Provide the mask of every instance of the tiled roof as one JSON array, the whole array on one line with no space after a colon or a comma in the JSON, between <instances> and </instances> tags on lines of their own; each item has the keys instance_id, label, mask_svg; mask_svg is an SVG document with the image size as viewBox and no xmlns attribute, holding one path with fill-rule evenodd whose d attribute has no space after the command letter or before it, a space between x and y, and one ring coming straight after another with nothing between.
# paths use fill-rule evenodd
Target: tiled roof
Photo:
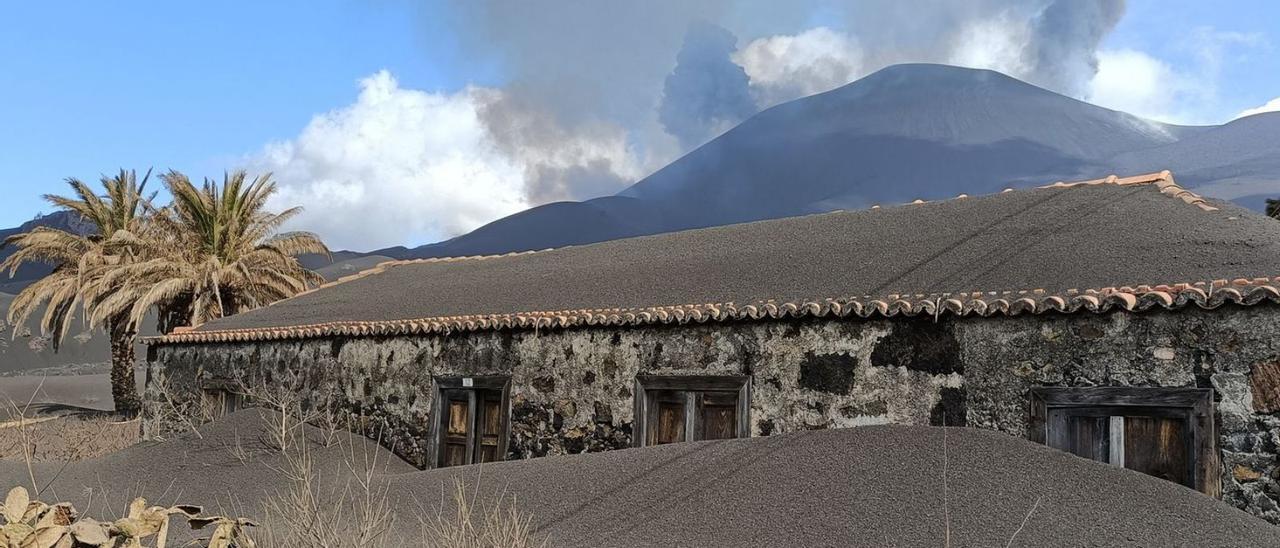
<instances>
[{"instance_id":1,"label":"tiled roof","mask_svg":"<svg viewBox=\"0 0 1280 548\"><path fill-rule=\"evenodd\" d=\"M412 335L495 329L542 329L587 326L625 326L808 317L989 316L1031 313L1166 309L1280 301L1280 223L1230 205L1211 202L1176 185L1168 172L1067 183L991 195L757 222L550 250L493 256L392 261L274 305L147 341L151 343L201 343L343 336Z\"/></svg>"}]
</instances>

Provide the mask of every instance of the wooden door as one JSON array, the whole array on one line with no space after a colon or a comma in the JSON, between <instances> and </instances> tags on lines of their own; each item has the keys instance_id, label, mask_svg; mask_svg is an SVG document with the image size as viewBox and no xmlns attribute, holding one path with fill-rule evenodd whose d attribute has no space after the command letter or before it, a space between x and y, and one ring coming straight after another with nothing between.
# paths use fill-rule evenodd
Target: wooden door
<instances>
[{"instance_id":1,"label":"wooden door","mask_svg":"<svg viewBox=\"0 0 1280 548\"><path fill-rule=\"evenodd\" d=\"M441 435L439 463L441 467L462 465L470 463L471 436L473 432L473 392L468 390L447 390L442 392Z\"/></svg>"},{"instance_id":2,"label":"wooden door","mask_svg":"<svg viewBox=\"0 0 1280 548\"><path fill-rule=\"evenodd\" d=\"M1197 388L1123 387L1094 387L1086 388L1040 387L1031 390L1030 434L1032 439L1083 457L1113 464L1185 485L1215 497L1221 497L1220 463L1214 425L1213 390Z\"/></svg>"},{"instance_id":3,"label":"wooden door","mask_svg":"<svg viewBox=\"0 0 1280 548\"><path fill-rule=\"evenodd\" d=\"M658 445L678 442L737 438L740 428L739 391L655 390L646 391L645 436L645 445Z\"/></svg>"},{"instance_id":4,"label":"wooden door","mask_svg":"<svg viewBox=\"0 0 1280 548\"><path fill-rule=\"evenodd\" d=\"M1127 468L1195 488L1193 446L1189 425L1189 418L1185 412L1155 407L1139 410L1131 408L1101 407L1090 408L1056 409L1049 412L1047 441L1050 446L1070 452L1078 456Z\"/></svg>"},{"instance_id":5,"label":"wooden door","mask_svg":"<svg viewBox=\"0 0 1280 548\"><path fill-rule=\"evenodd\" d=\"M1185 485L1191 486L1192 473L1190 456L1191 448L1186 421L1177 418L1142 416L1124 417L1124 467Z\"/></svg>"},{"instance_id":6,"label":"wooden door","mask_svg":"<svg viewBox=\"0 0 1280 548\"><path fill-rule=\"evenodd\" d=\"M737 414L738 400L736 392L705 392L698 396L700 411L700 439L707 440L737 438Z\"/></svg>"},{"instance_id":7,"label":"wooden door","mask_svg":"<svg viewBox=\"0 0 1280 548\"><path fill-rule=\"evenodd\" d=\"M686 410L687 396L684 392L674 391L655 391L650 394L650 413L649 422L653 427L648 430L648 445L658 445L685 441Z\"/></svg>"},{"instance_id":8,"label":"wooden door","mask_svg":"<svg viewBox=\"0 0 1280 548\"><path fill-rule=\"evenodd\" d=\"M1072 416L1065 419L1069 429L1066 437L1067 443L1065 447L1058 447L1081 457L1102 462L1109 462L1110 456L1109 439L1110 441L1109 425L1110 419L1106 416Z\"/></svg>"},{"instance_id":9,"label":"wooden door","mask_svg":"<svg viewBox=\"0 0 1280 548\"><path fill-rule=\"evenodd\" d=\"M493 391L484 391L477 394L479 402L479 423L476 428L478 432L476 462L484 463L501 460L500 449L503 413L501 392Z\"/></svg>"}]
</instances>

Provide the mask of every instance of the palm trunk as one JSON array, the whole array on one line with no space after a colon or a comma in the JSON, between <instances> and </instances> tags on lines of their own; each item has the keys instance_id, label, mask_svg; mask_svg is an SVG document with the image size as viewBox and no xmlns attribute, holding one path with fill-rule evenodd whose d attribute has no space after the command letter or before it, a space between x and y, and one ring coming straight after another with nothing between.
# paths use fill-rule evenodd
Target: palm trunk
<instances>
[{"instance_id":1,"label":"palm trunk","mask_svg":"<svg viewBox=\"0 0 1280 548\"><path fill-rule=\"evenodd\" d=\"M122 325L123 322L113 322L109 325L108 332L110 336L111 356L111 373L112 395L116 412L120 414L132 417L137 415L141 409L141 401L136 390L135 371L135 352L134 345L136 333Z\"/></svg>"}]
</instances>

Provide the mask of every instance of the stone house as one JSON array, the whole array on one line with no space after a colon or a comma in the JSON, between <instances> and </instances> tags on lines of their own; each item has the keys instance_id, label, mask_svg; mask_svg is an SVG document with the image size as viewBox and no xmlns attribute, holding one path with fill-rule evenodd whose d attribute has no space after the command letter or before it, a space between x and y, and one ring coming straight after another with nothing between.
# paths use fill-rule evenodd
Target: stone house
<instances>
[{"instance_id":1,"label":"stone house","mask_svg":"<svg viewBox=\"0 0 1280 548\"><path fill-rule=\"evenodd\" d=\"M889 423L980 427L1025 436L1082 456L1168 478L1280 524L1280 465L1280 222L1182 190L1165 172L856 211L842 211L507 255L390 262L276 304L149 340L148 401L208 399L224 409L235 409L237 382L290 383L309 406L348 415L414 464L432 467L686 441Z\"/></svg>"}]
</instances>

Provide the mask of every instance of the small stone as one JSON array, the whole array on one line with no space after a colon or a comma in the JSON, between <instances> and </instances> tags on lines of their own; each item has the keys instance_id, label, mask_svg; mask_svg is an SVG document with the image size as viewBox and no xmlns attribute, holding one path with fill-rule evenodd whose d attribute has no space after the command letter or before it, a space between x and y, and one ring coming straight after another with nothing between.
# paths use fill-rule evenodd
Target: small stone
<instances>
[{"instance_id":1,"label":"small stone","mask_svg":"<svg viewBox=\"0 0 1280 548\"><path fill-rule=\"evenodd\" d=\"M593 402L594 410L593 421L599 424L608 424L612 423L613 419L611 408L612 407L607 404L598 401Z\"/></svg>"},{"instance_id":2,"label":"small stone","mask_svg":"<svg viewBox=\"0 0 1280 548\"><path fill-rule=\"evenodd\" d=\"M770 420L761 420L757 422L757 431L759 436L768 436L772 434L776 427L774 421Z\"/></svg>"},{"instance_id":3,"label":"small stone","mask_svg":"<svg viewBox=\"0 0 1280 548\"><path fill-rule=\"evenodd\" d=\"M1012 373L1016 376L1024 378L1029 377L1036 369L1033 363L1024 361L1019 363L1012 368Z\"/></svg>"},{"instance_id":4,"label":"small stone","mask_svg":"<svg viewBox=\"0 0 1280 548\"><path fill-rule=\"evenodd\" d=\"M1155 358L1166 361L1175 359L1176 355L1175 351L1172 348L1163 347L1154 349L1152 353Z\"/></svg>"},{"instance_id":5,"label":"small stone","mask_svg":"<svg viewBox=\"0 0 1280 548\"><path fill-rule=\"evenodd\" d=\"M1236 464L1233 468L1233 476L1237 481L1244 482L1256 481L1262 477L1262 473L1244 465L1240 464Z\"/></svg>"},{"instance_id":6,"label":"small stone","mask_svg":"<svg viewBox=\"0 0 1280 548\"><path fill-rule=\"evenodd\" d=\"M533 379L531 384L537 391L545 393L550 393L555 391L556 384L554 378L549 376L541 376Z\"/></svg>"},{"instance_id":7,"label":"small stone","mask_svg":"<svg viewBox=\"0 0 1280 548\"><path fill-rule=\"evenodd\" d=\"M566 399L556 400L554 407L554 411L556 414L567 418L576 416L576 405L573 400Z\"/></svg>"},{"instance_id":8,"label":"small stone","mask_svg":"<svg viewBox=\"0 0 1280 548\"><path fill-rule=\"evenodd\" d=\"M1254 364L1249 375L1253 408L1260 413L1271 413L1280 411L1280 362L1270 361L1262 363Z\"/></svg>"},{"instance_id":9,"label":"small stone","mask_svg":"<svg viewBox=\"0 0 1280 548\"><path fill-rule=\"evenodd\" d=\"M1080 326L1078 329L1078 333L1080 337L1086 340L1093 340L1101 338L1105 336L1105 332L1091 325L1086 324Z\"/></svg>"}]
</instances>

